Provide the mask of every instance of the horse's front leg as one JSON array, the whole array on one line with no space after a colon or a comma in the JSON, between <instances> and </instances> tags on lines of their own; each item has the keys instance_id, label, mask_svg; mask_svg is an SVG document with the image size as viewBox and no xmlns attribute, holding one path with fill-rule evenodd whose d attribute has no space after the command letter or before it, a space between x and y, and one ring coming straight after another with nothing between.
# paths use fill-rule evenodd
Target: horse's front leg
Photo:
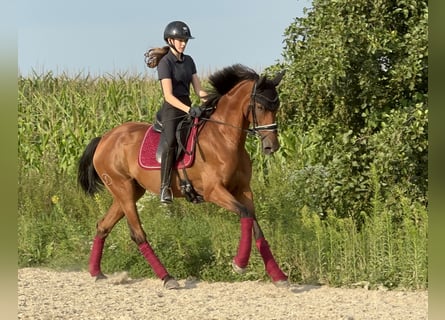
<instances>
[{"instance_id":1,"label":"horse's front leg","mask_svg":"<svg viewBox=\"0 0 445 320\"><path fill-rule=\"evenodd\" d=\"M233 259L232 266L236 272L241 274L244 273L248 264L251 252L252 242L252 230L254 219L253 217L244 216L240 218L240 223L241 227L240 238L237 254Z\"/></svg>"},{"instance_id":2,"label":"horse's front leg","mask_svg":"<svg viewBox=\"0 0 445 320\"><path fill-rule=\"evenodd\" d=\"M240 218L241 231L239 244L237 253L232 262L233 269L238 273L244 273L248 264L251 252L252 242L252 229L255 237L257 247L265 264L266 271L272 279L276 285L287 284L287 276L281 270L275 260L270 250L269 246L255 217L253 199L252 193L250 189L246 189L235 196L230 193L226 188L221 185L215 185L208 193L205 198L209 201L238 214Z\"/></svg>"},{"instance_id":3,"label":"horse's front leg","mask_svg":"<svg viewBox=\"0 0 445 320\"><path fill-rule=\"evenodd\" d=\"M252 238L252 228L255 240L256 246L260 253L264 263L266 271L273 281L277 286L288 285L287 277L279 267L274 258L273 255L256 218L254 211L253 195L250 189L242 193L238 198L246 210L241 211L241 217L240 221L241 225L241 237L237 255L235 257L232 264L234 270L238 273L244 273L246 269L250 255Z\"/></svg>"},{"instance_id":4,"label":"horse's front leg","mask_svg":"<svg viewBox=\"0 0 445 320\"><path fill-rule=\"evenodd\" d=\"M205 195L206 201L211 202L219 206L237 214L240 218L240 223L241 227L240 234L240 239L237 253L232 262L233 269L238 273L243 273L248 264L251 252L252 242L252 228L254 219L253 208L253 203L251 199L251 192L241 193L236 197L231 193L221 184L217 184L210 187Z\"/></svg>"},{"instance_id":5,"label":"horse's front leg","mask_svg":"<svg viewBox=\"0 0 445 320\"><path fill-rule=\"evenodd\" d=\"M277 286L287 286L288 284L287 277L280 268L275 260L267 242L261 229L256 219L253 222L253 231L256 243L256 246L259 251L264 262L265 267L266 271L273 281Z\"/></svg>"},{"instance_id":6,"label":"horse's front leg","mask_svg":"<svg viewBox=\"0 0 445 320\"><path fill-rule=\"evenodd\" d=\"M271 251L268 243L256 219L257 218L245 217L241 217L241 237L237 255L233 258L232 266L235 272L241 274L245 273L251 250L252 228L258 252L259 251L264 263L266 271L276 286L287 286L288 284L287 277L278 265Z\"/></svg>"}]
</instances>

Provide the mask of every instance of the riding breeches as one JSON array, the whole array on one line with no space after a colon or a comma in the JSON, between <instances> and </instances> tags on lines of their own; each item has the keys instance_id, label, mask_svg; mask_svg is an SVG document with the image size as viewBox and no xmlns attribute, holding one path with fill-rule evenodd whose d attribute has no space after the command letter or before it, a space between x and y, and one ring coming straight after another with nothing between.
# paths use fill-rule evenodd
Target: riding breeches
<instances>
[{"instance_id":1,"label":"riding breeches","mask_svg":"<svg viewBox=\"0 0 445 320\"><path fill-rule=\"evenodd\" d=\"M174 107L165 101L161 110L162 132L165 138L164 143L168 144L167 145L165 150L171 149L176 147L177 143L176 136L176 129L179 123L184 117L186 114L185 112L179 109ZM178 99L185 104L189 106L191 105L191 99L187 96L182 97L178 97Z\"/></svg>"}]
</instances>

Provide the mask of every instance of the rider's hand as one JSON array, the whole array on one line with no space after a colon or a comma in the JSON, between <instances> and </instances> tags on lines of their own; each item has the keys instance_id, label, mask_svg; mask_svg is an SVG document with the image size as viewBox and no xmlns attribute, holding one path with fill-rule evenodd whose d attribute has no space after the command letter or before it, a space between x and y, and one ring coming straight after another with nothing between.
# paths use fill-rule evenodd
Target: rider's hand
<instances>
[{"instance_id":1,"label":"rider's hand","mask_svg":"<svg viewBox=\"0 0 445 320\"><path fill-rule=\"evenodd\" d=\"M191 107L189 111L190 116L195 118L199 118L202 114L203 110L202 111L201 107Z\"/></svg>"}]
</instances>

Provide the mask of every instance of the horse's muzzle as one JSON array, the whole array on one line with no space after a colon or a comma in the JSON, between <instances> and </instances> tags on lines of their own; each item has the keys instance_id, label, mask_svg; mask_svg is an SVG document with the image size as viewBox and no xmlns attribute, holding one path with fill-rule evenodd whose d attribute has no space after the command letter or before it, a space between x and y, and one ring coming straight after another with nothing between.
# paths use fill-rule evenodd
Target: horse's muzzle
<instances>
[{"instance_id":1,"label":"horse's muzzle","mask_svg":"<svg viewBox=\"0 0 445 320\"><path fill-rule=\"evenodd\" d=\"M264 154L269 155L273 154L275 152L279 149L280 145L276 134L269 134L262 137L262 149Z\"/></svg>"}]
</instances>

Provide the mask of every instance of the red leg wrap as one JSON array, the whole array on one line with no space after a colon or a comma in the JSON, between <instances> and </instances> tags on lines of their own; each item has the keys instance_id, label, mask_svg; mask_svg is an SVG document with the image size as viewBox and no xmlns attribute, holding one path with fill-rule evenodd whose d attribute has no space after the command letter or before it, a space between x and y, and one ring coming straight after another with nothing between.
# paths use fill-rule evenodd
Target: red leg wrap
<instances>
[{"instance_id":1,"label":"red leg wrap","mask_svg":"<svg viewBox=\"0 0 445 320\"><path fill-rule=\"evenodd\" d=\"M89 271L92 277L96 276L101 273L101 268L100 266L102 255L105 239L96 236L94 239L89 262Z\"/></svg>"},{"instance_id":2,"label":"red leg wrap","mask_svg":"<svg viewBox=\"0 0 445 320\"><path fill-rule=\"evenodd\" d=\"M139 245L139 249L152 268L156 274L160 279L164 279L168 274L168 272L167 271L158 258L155 254L148 242L145 242Z\"/></svg>"},{"instance_id":3,"label":"red leg wrap","mask_svg":"<svg viewBox=\"0 0 445 320\"><path fill-rule=\"evenodd\" d=\"M253 218L240 218L241 228L241 234L240 241L237 254L234 260L235 264L239 267L244 268L247 266L250 256L252 244L252 232Z\"/></svg>"},{"instance_id":4,"label":"red leg wrap","mask_svg":"<svg viewBox=\"0 0 445 320\"><path fill-rule=\"evenodd\" d=\"M256 240L256 245L263 259L265 266L267 272L274 282L283 280L287 280L287 276L282 272L275 260L272 254L267 241L265 238L261 238Z\"/></svg>"}]
</instances>

